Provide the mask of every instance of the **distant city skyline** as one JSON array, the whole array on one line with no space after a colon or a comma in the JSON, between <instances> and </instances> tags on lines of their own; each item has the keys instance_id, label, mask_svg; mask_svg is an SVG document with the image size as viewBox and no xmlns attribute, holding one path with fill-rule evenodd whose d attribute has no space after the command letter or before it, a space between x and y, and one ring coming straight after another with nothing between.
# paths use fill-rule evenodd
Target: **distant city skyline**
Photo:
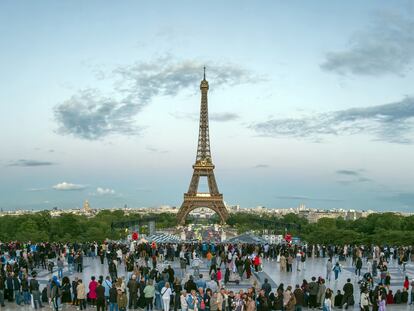
<instances>
[{"instance_id":1,"label":"distant city skyline","mask_svg":"<svg viewBox=\"0 0 414 311\"><path fill-rule=\"evenodd\" d=\"M314 1L310 2L250 1L171 2L49 1L1 1L0 6L0 125L0 208L5 210L67 208L81 207L87 198L92 208L133 207L168 205L179 207L188 188L196 153L200 99L199 86L205 65L210 86L209 101L211 148L217 182L227 204L248 207L290 208L303 203L309 208L414 211L414 20L414 1Z\"/></svg>"}]
</instances>

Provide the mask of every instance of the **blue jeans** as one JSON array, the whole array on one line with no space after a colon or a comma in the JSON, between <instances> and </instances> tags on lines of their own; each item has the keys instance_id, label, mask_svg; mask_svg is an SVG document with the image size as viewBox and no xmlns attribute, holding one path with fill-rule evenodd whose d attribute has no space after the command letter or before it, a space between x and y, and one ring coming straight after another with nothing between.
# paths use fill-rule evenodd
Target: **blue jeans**
<instances>
[{"instance_id":1,"label":"blue jeans","mask_svg":"<svg viewBox=\"0 0 414 311\"><path fill-rule=\"evenodd\" d=\"M111 303L109 303L110 311L118 311L118 304L116 303L109 302Z\"/></svg>"},{"instance_id":2,"label":"blue jeans","mask_svg":"<svg viewBox=\"0 0 414 311\"><path fill-rule=\"evenodd\" d=\"M63 268L58 268L58 277L61 278L63 277Z\"/></svg>"},{"instance_id":3,"label":"blue jeans","mask_svg":"<svg viewBox=\"0 0 414 311\"><path fill-rule=\"evenodd\" d=\"M30 305L31 303L31 296L29 292L27 291L23 291L23 299L25 304Z\"/></svg>"},{"instance_id":4,"label":"blue jeans","mask_svg":"<svg viewBox=\"0 0 414 311\"><path fill-rule=\"evenodd\" d=\"M20 291L18 290L14 290L15 300L16 304L20 305L21 304L21 300Z\"/></svg>"},{"instance_id":5,"label":"blue jeans","mask_svg":"<svg viewBox=\"0 0 414 311\"><path fill-rule=\"evenodd\" d=\"M33 291L32 292L34 303L35 310L36 309L42 307L43 307L41 301L40 292L35 290Z\"/></svg>"}]
</instances>

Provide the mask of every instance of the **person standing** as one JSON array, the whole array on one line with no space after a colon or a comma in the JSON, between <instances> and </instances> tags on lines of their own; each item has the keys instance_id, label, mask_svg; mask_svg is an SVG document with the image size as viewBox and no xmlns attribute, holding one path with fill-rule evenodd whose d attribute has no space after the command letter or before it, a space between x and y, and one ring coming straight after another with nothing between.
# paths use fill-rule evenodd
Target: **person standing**
<instances>
[{"instance_id":1,"label":"person standing","mask_svg":"<svg viewBox=\"0 0 414 311\"><path fill-rule=\"evenodd\" d=\"M5 278L4 278L2 273L0 271L0 305L1 307L5 307L4 301L5 287Z\"/></svg>"},{"instance_id":2,"label":"person standing","mask_svg":"<svg viewBox=\"0 0 414 311\"><path fill-rule=\"evenodd\" d=\"M104 280L103 285L105 289L105 299L108 305L109 301L110 291L112 287L112 283L109 276L108 275L105 279L105 282Z\"/></svg>"},{"instance_id":3,"label":"person standing","mask_svg":"<svg viewBox=\"0 0 414 311\"><path fill-rule=\"evenodd\" d=\"M96 301L97 311L104 311L105 309L105 289L102 284L102 280L101 279L98 281L98 285L96 288Z\"/></svg>"},{"instance_id":4,"label":"person standing","mask_svg":"<svg viewBox=\"0 0 414 311\"><path fill-rule=\"evenodd\" d=\"M153 284L153 281L150 279L144 289L144 295L146 303L146 310L148 311L152 311L153 309L153 303L155 292L155 288Z\"/></svg>"},{"instance_id":5,"label":"person standing","mask_svg":"<svg viewBox=\"0 0 414 311\"><path fill-rule=\"evenodd\" d=\"M317 306L321 308L323 308L324 303L325 299L325 295L326 291L325 281L324 279L320 279L318 282L318 286L317 301Z\"/></svg>"},{"instance_id":6,"label":"person standing","mask_svg":"<svg viewBox=\"0 0 414 311\"><path fill-rule=\"evenodd\" d=\"M172 295L172 292L170 287L169 282L166 282L164 287L161 290L161 296L163 303L163 310L165 311L169 311L171 295Z\"/></svg>"},{"instance_id":7,"label":"person standing","mask_svg":"<svg viewBox=\"0 0 414 311\"><path fill-rule=\"evenodd\" d=\"M332 309L332 304L333 306L332 299L332 291L328 288L326 291L324 295L324 299L322 303L323 307L323 311L331 311Z\"/></svg>"},{"instance_id":8,"label":"person standing","mask_svg":"<svg viewBox=\"0 0 414 311\"><path fill-rule=\"evenodd\" d=\"M326 281L327 279L329 283L331 279L331 275L333 268L332 260L330 259L328 259L326 266L326 272L327 270L326 277Z\"/></svg>"},{"instance_id":9,"label":"person standing","mask_svg":"<svg viewBox=\"0 0 414 311\"><path fill-rule=\"evenodd\" d=\"M187 293L184 289L181 293L180 297L180 301L181 311L188 311L187 297Z\"/></svg>"},{"instance_id":10,"label":"person standing","mask_svg":"<svg viewBox=\"0 0 414 311\"><path fill-rule=\"evenodd\" d=\"M76 288L78 304L79 304L80 310L86 310L86 293L85 286L82 281L82 279L79 279Z\"/></svg>"},{"instance_id":11,"label":"person standing","mask_svg":"<svg viewBox=\"0 0 414 311\"><path fill-rule=\"evenodd\" d=\"M369 294L369 292L367 288L361 293L360 302L361 310L364 311L369 311L369 308L371 304Z\"/></svg>"},{"instance_id":12,"label":"person standing","mask_svg":"<svg viewBox=\"0 0 414 311\"><path fill-rule=\"evenodd\" d=\"M336 263L333 269L335 277L335 281L337 281L339 276L340 271L341 273L341 268L338 261L337 263L336 261Z\"/></svg>"},{"instance_id":13,"label":"person standing","mask_svg":"<svg viewBox=\"0 0 414 311\"><path fill-rule=\"evenodd\" d=\"M13 279L12 277L13 283L13 289L14 293L15 301L17 305L21 305L21 284L17 275L15 274L13 274Z\"/></svg>"},{"instance_id":14,"label":"person standing","mask_svg":"<svg viewBox=\"0 0 414 311\"><path fill-rule=\"evenodd\" d=\"M34 273L33 272L32 278L29 283L29 290L31 294L33 297L34 307L35 309L42 308L43 308L43 306L41 300L39 288L39 283L36 278L36 274Z\"/></svg>"},{"instance_id":15,"label":"person standing","mask_svg":"<svg viewBox=\"0 0 414 311\"><path fill-rule=\"evenodd\" d=\"M378 311L386 311L386 295L380 293L378 299Z\"/></svg>"},{"instance_id":16,"label":"person standing","mask_svg":"<svg viewBox=\"0 0 414 311\"><path fill-rule=\"evenodd\" d=\"M412 305L414 302L414 279L412 279L411 282L410 286L411 285L410 301L410 305Z\"/></svg>"},{"instance_id":17,"label":"person standing","mask_svg":"<svg viewBox=\"0 0 414 311\"><path fill-rule=\"evenodd\" d=\"M134 273L131 278L128 282L127 287L129 291L129 307L127 308L131 309L133 308L136 309L137 307L137 302L138 294L139 284L136 279L136 275Z\"/></svg>"},{"instance_id":18,"label":"person standing","mask_svg":"<svg viewBox=\"0 0 414 311\"><path fill-rule=\"evenodd\" d=\"M96 290L98 284L95 279L95 276L92 276L88 288L89 288L89 292L88 297L90 299L91 305L95 306L97 297Z\"/></svg>"},{"instance_id":19,"label":"person standing","mask_svg":"<svg viewBox=\"0 0 414 311\"><path fill-rule=\"evenodd\" d=\"M309 308L312 309L316 308L317 306L317 301L318 287L318 283L316 283L316 278L312 276L312 280L309 284Z\"/></svg>"},{"instance_id":20,"label":"person standing","mask_svg":"<svg viewBox=\"0 0 414 311\"><path fill-rule=\"evenodd\" d=\"M119 311L126 311L127 305L128 305L128 301L127 296L125 290L123 290L119 292L118 297L117 303L119 308Z\"/></svg>"},{"instance_id":21,"label":"person standing","mask_svg":"<svg viewBox=\"0 0 414 311\"><path fill-rule=\"evenodd\" d=\"M109 311L118 311L118 291L116 288L116 284L112 282L112 286L110 290L109 291Z\"/></svg>"},{"instance_id":22,"label":"person standing","mask_svg":"<svg viewBox=\"0 0 414 311\"><path fill-rule=\"evenodd\" d=\"M56 311L58 311L59 307L59 300L61 291L60 286L60 284L56 276L53 276L52 280L50 284L50 297L53 308Z\"/></svg>"},{"instance_id":23,"label":"person standing","mask_svg":"<svg viewBox=\"0 0 414 311\"><path fill-rule=\"evenodd\" d=\"M361 275L362 261L361 257L357 257L355 265L355 276L356 276L360 277Z\"/></svg>"},{"instance_id":24,"label":"person standing","mask_svg":"<svg viewBox=\"0 0 414 311\"><path fill-rule=\"evenodd\" d=\"M297 284L293 293L295 297L296 301L295 307L295 311L302 311L302 305L303 307L305 302L304 299L304 294L302 289L301 289L299 284Z\"/></svg>"},{"instance_id":25,"label":"person standing","mask_svg":"<svg viewBox=\"0 0 414 311\"><path fill-rule=\"evenodd\" d=\"M59 256L57 259L57 261L58 275L59 279L62 279L63 277L63 273L64 263L60 258Z\"/></svg>"},{"instance_id":26,"label":"person standing","mask_svg":"<svg viewBox=\"0 0 414 311\"><path fill-rule=\"evenodd\" d=\"M21 285L23 300L25 305L30 305L31 303L31 296L29 290L29 285L28 276L24 273L23 277L21 280Z\"/></svg>"},{"instance_id":27,"label":"person standing","mask_svg":"<svg viewBox=\"0 0 414 311\"><path fill-rule=\"evenodd\" d=\"M350 306L354 305L354 301L353 292L354 290L352 282L351 284L351 279L348 278L346 283L343 288L344 293L342 305L346 307L344 308L347 309L349 305Z\"/></svg>"}]
</instances>

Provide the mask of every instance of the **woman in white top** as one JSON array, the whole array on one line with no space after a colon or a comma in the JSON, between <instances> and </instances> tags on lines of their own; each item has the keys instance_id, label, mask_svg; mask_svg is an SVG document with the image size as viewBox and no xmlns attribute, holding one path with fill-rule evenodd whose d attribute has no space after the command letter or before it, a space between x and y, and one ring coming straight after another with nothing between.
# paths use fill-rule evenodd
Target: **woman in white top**
<instances>
[{"instance_id":1,"label":"woman in white top","mask_svg":"<svg viewBox=\"0 0 414 311\"><path fill-rule=\"evenodd\" d=\"M169 283L170 282L166 282L164 287L163 287L161 291L161 295L163 303L163 310L165 311L169 311L170 301L170 300L172 293Z\"/></svg>"},{"instance_id":2,"label":"woman in white top","mask_svg":"<svg viewBox=\"0 0 414 311\"><path fill-rule=\"evenodd\" d=\"M181 306L181 310L184 311L188 311L188 306L186 298L187 298L187 293L184 289L181 293L180 300Z\"/></svg>"}]
</instances>

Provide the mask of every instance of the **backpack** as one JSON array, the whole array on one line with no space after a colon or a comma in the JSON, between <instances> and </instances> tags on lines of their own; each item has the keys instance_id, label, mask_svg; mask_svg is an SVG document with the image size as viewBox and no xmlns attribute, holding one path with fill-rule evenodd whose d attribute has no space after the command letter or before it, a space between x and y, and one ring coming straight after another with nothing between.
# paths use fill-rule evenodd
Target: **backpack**
<instances>
[{"instance_id":1,"label":"backpack","mask_svg":"<svg viewBox=\"0 0 414 311\"><path fill-rule=\"evenodd\" d=\"M48 303L47 288L45 287L42 291L42 302L47 303Z\"/></svg>"}]
</instances>

